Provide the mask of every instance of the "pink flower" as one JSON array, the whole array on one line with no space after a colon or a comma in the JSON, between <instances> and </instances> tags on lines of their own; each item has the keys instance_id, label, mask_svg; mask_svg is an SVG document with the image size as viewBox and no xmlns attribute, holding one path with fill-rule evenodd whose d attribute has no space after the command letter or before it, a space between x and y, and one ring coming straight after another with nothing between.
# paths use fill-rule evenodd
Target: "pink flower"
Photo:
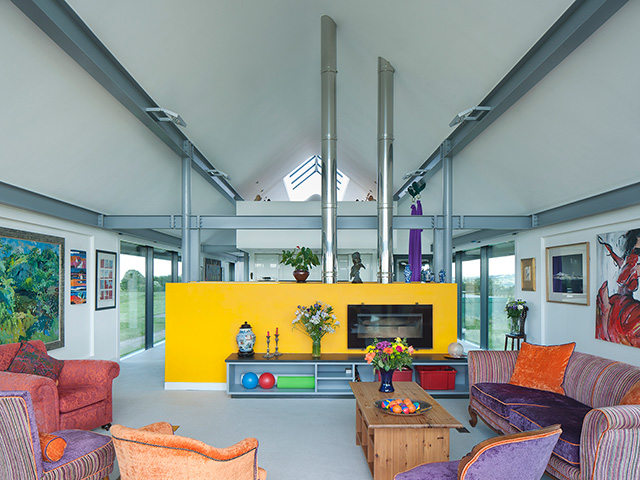
<instances>
[{"instance_id":1,"label":"pink flower","mask_svg":"<svg viewBox=\"0 0 640 480\"><path fill-rule=\"evenodd\" d=\"M413 354L414 350L412 346L409 346L408 348L408 352L411 356Z\"/></svg>"},{"instance_id":2,"label":"pink flower","mask_svg":"<svg viewBox=\"0 0 640 480\"><path fill-rule=\"evenodd\" d=\"M403 350L402 346L399 345L397 346L396 347L397 352L401 353Z\"/></svg>"}]
</instances>

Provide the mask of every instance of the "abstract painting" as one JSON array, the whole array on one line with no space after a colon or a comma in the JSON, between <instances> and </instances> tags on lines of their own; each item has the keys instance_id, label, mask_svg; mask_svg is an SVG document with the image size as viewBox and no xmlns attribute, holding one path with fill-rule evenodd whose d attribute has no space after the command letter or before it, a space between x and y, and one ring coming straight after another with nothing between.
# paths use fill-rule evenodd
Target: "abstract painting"
<instances>
[{"instance_id":1,"label":"abstract painting","mask_svg":"<svg viewBox=\"0 0 640 480\"><path fill-rule=\"evenodd\" d=\"M627 230L598 235L597 258L597 272L598 290L596 298L596 338L607 341L640 348L640 302L637 298L637 294L640 265L638 263L640 252L640 229Z\"/></svg>"},{"instance_id":2,"label":"abstract painting","mask_svg":"<svg viewBox=\"0 0 640 480\"><path fill-rule=\"evenodd\" d=\"M49 350L64 347L64 262L65 238L4 228L0 228L0 344L31 340L42 340Z\"/></svg>"},{"instance_id":3,"label":"abstract painting","mask_svg":"<svg viewBox=\"0 0 640 480\"><path fill-rule=\"evenodd\" d=\"M70 298L71 304L85 304L87 300L86 267L86 251L72 249L70 252Z\"/></svg>"}]
</instances>

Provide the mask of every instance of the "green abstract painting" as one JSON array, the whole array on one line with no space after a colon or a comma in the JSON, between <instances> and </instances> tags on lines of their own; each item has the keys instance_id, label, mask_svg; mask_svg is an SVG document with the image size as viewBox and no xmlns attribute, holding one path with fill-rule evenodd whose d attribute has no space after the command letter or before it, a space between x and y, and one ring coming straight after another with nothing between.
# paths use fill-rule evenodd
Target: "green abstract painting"
<instances>
[{"instance_id":1,"label":"green abstract painting","mask_svg":"<svg viewBox=\"0 0 640 480\"><path fill-rule=\"evenodd\" d=\"M49 350L64 347L64 238L4 228L0 228L0 344L31 340L42 340Z\"/></svg>"}]
</instances>

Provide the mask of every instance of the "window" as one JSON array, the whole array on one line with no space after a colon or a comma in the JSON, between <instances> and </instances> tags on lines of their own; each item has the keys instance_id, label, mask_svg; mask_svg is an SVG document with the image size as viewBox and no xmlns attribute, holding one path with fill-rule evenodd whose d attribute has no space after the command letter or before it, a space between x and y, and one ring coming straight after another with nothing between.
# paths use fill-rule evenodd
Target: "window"
<instances>
[{"instance_id":1,"label":"window","mask_svg":"<svg viewBox=\"0 0 640 480\"><path fill-rule=\"evenodd\" d=\"M283 179L287 194L290 201L306 201L312 197L321 195L321 185L322 169L321 158L315 155L304 162L297 167ZM339 170L337 170L337 201L343 200L350 179Z\"/></svg>"},{"instance_id":2,"label":"window","mask_svg":"<svg viewBox=\"0 0 640 480\"><path fill-rule=\"evenodd\" d=\"M504 347L505 334L509 329L506 314L504 310L506 302L515 296L515 247L513 242L504 243L456 253L456 282L459 286L459 338L481 348L500 349Z\"/></svg>"}]
</instances>

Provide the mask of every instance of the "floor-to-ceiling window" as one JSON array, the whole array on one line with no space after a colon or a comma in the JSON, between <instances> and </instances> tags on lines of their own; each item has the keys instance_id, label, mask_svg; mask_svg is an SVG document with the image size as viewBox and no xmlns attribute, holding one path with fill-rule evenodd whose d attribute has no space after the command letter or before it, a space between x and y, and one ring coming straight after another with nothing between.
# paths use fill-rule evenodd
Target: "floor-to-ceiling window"
<instances>
[{"instance_id":1,"label":"floor-to-ceiling window","mask_svg":"<svg viewBox=\"0 0 640 480\"><path fill-rule=\"evenodd\" d=\"M504 334L508 332L508 324L504 307L507 301L515 296L515 255L513 242L483 247L456 253L456 264L460 270L456 274L456 280L459 285L459 338L482 348L495 349L500 349L504 347Z\"/></svg>"},{"instance_id":2,"label":"floor-to-ceiling window","mask_svg":"<svg viewBox=\"0 0 640 480\"><path fill-rule=\"evenodd\" d=\"M461 265L461 270L462 280L461 285L460 312L461 338L476 345L480 345L481 296L480 285L480 248L468 251L462 252Z\"/></svg>"},{"instance_id":3,"label":"floor-to-ceiling window","mask_svg":"<svg viewBox=\"0 0 640 480\"><path fill-rule=\"evenodd\" d=\"M137 351L152 347L156 343L161 342L165 337L165 299L166 283L179 282L181 266L177 253L147 246L133 244L126 242L121 242L120 253L120 356L124 356Z\"/></svg>"},{"instance_id":4,"label":"floor-to-ceiling window","mask_svg":"<svg viewBox=\"0 0 640 480\"><path fill-rule=\"evenodd\" d=\"M145 291L146 285L146 257L140 247L122 242L121 246L120 261L120 310L119 314L120 320L120 355L123 356L138 350L144 349L145 343L145 327L146 295Z\"/></svg>"}]
</instances>

